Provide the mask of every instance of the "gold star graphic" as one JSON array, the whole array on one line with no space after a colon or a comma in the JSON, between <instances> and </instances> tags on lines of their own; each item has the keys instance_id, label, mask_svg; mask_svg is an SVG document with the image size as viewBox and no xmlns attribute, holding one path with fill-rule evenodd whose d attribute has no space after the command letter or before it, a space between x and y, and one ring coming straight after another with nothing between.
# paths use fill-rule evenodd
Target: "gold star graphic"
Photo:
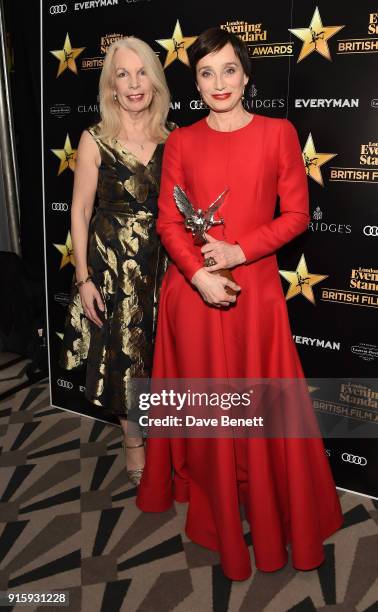
<instances>
[{"instance_id":1,"label":"gold star graphic","mask_svg":"<svg viewBox=\"0 0 378 612\"><path fill-rule=\"evenodd\" d=\"M306 171L306 174L322 186L324 185L323 179L320 167L338 154L332 153L320 153L316 151L311 133L310 133L302 153L303 158Z\"/></svg>"},{"instance_id":2,"label":"gold star graphic","mask_svg":"<svg viewBox=\"0 0 378 612\"><path fill-rule=\"evenodd\" d=\"M59 269L61 270L65 266L70 263L75 266L74 254L73 252L71 234L69 230L68 232L65 244L52 244L62 255L61 263Z\"/></svg>"},{"instance_id":3,"label":"gold star graphic","mask_svg":"<svg viewBox=\"0 0 378 612\"><path fill-rule=\"evenodd\" d=\"M198 36L185 37L183 36L179 20L177 20L173 34L171 39L163 39L155 40L158 44L168 51L165 61L164 69L176 60L178 60L189 66L189 60L187 50L194 42Z\"/></svg>"},{"instance_id":4,"label":"gold star graphic","mask_svg":"<svg viewBox=\"0 0 378 612\"><path fill-rule=\"evenodd\" d=\"M318 7L316 7L310 24L308 28L304 28L288 29L297 37L304 42L298 58L297 63L302 60L310 54L315 51L317 52L330 61L331 57L327 41L344 27L344 25L334 26L323 26Z\"/></svg>"},{"instance_id":5,"label":"gold star graphic","mask_svg":"<svg viewBox=\"0 0 378 612\"><path fill-rule=\"evenodd\" d=\"M328 277L328 275L322 275L309 273L304 255L303 253L298 264L296 271L292 271L280 270L279 272L290 284L290 285L286 294L286 300L289 300L299 294L301 294L312 303L315 304L315 300L312 288L313 286Z\"/></svg>"},{"instance_id":6,"label":"gold star graphic","mask_svg":"<svg viewBox=\"0 0 378 612\"><path fill-rule=\"evenodd\" d=\"M55 332L57 336L58 336L60 340L63 340L64 336L64 333Z\"/></svg>"},{"instance_id":7,"label":"gold star graphic","mask_svg":"<svg viewBox=\"0 0 378 612\"><path fill-rule=\"evenodd\" d=\"M72 48L69 36L67 32L63 48L60 50L50 51L51 54L59 60L58 72L56 78L58 78L67 68L77 75L78 73L75 59L81 54L85 47L81 48Z\"/></svg>"},{"instance_id":8,"label":"gold star graphic","mask_svg":"<svg viewBox=\"0 0 378 612\"><path fill-rule=\"evenodd\" d=\"M60 160L60 164L58 172L58 177L65 169L69 168L74 171L76 163L77 150L72 148L69 136L67 133L65 143L63 149L50 149Z\"/></svg>"}]
</instances>

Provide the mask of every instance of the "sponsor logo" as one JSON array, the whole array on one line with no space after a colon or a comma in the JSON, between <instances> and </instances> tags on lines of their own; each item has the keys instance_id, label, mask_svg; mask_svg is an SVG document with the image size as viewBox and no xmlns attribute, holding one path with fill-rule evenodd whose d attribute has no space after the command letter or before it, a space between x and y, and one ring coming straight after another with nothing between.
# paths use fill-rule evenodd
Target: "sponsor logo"
<instances>
[{"instance_id":1,"label":"sponsor logo","mask_svg":"<svg viewBox=\"0 0 378 612\"><path fill-rule=\"evenodd\" d=\"M352 353L365 361L372 361L378 358L378 346L374 344L364 343L361 343L351 346L351 351Z\"/></svg>"},{"instance_id":2,"label":"sponsor logo","mask_svg":"<svg viewBox=\"0 0 378 612\"><path fill-rule=\"evenodd\" d=\"M378 270L371 268L360 268L352 269L350 277L349 286L353 291L327 288L322 288L321 300L328 301L367 307L378 308Z\"/></svg>"},{"instance_id":3,"label":"sponsor logo","mask_svg":"<svg viewBox=\"0 0 378 612\"><path fill-rule=\"evenodd\" d=\"M324 348L332 350L340 350L341 346L340 342L333 341L316 338L312 338L295 335L292 336L296 344L304 345L309 346L320 348Z\"/></svg>"},{"instance_id":4,"label":"sponsor logo","mask_svg":"<svg viewBox=\"0 0 378 612\"><path fill-rule=\"evenodd\" d=\"M81 70L92 70L101 69L103 65L104 61L104 57L108 49L112 43L123 38L125 35L118 33L111 33L109 34L104 34L100 39L99 49L101 54L100 56L90 57L86 57L82 59L81 66Z\"/></svg>"},{"instance_id":5,"label":"sponsor logo","mask_svg":"<svg viewBox=\"0 0 378 612\"><path fill-rule=\"evenodd\" d=\"M243 104L246 109L250 111L261 108L284 108L286 104L285 98L261 98L257 96L257 90L256 86L252 83L245 92L245 99L243 100Z\"/></svg>"},{"instance_id":6,"label":"sponsor logo","mask_svg":"<svg viewBox=\"0 0 378 612\"><path fill-rule=\"evenodd\" d=\"M308 137L302 153L306 174L316 182L322 186L324 186L323 178L321 168L321 166L329 161L337 155L336 153L321 153L316 150L311 132Z\"/></svg>"},{"instance_id":7,"label":"sponsor logo","mask_svg":"<svg viewBox=\"0 0 378 612\"><path fill-rule=\"evenodd\" d=\"M82 385L79 385L79 391L83 393L85 392L86 387Z\"/></svg>"},{"instance_id":8,"label":"sponsor logo","mask_svg":"<svg viewBox=\"0 0 378 612\"><path fill-rule=\"evenodd\" d=\"M184 36L181 27L179 20L177 19L175 27L171 37L167 39L156 39L156 41L161 47L167 51L167 52L164 64L164 70L175 61L177 60L189 67L190 66L187 50L196 40L197 36Z\"/></svg>"},{"instance_id":9,"label":"sponsor logo","mask_svg":"<svg viewBox=\"0 0 378 612\"><path fill-rule=\"evenodd\" d=\"M51 205L52 210L55 211L60 211L67 212L69 208L68 204L67 203L57 202L53 202Z\"/></svg>"},{"instance_id":10,"label":"sponsor logo","mask_svg":"<svg viewBox=\"0 0 378 612\"><path fill-rule=\"evenodd\" d=\"M371 36L367 38L346 39L338 41L338 54L347 54L376 53L378 49L378 38L372 38L370 37L378 34L378 12L373 12L368 14L367 27L367 34Z\"/></svg>"},{"instance_id":11,"label":"sponsor logo","mask_svg":"<svg viewBox=\"0 0 378 612\"><path fill-rule=\"evenodd\" d=\"M364 457L354 455L344 452L341 457L342 461L362 466L366 466L367 464L367 459Z\"/></svg>"},{"instance_id":12,"label":"sponsor logo","mask_svg":"<svg viewBox=\"0 0 378 612\"><path fill-rule=\"evenodd\" d=\"M378 34L378 12L374 12L369 14L368 23L368 34Z\"/></svg>"},{"instance_id":13,"label":"sponsor logo","mask_svg":"<svg viewBox=\"0 0 378 612\"><path fill-rule=\"evenodd\" d=\"M378 235L378 226L372 226L366 225L368 226L364 226L363 231L364 235L368 236L372 236L377 237Z\"/></svg>"},{"instance_id":14,"label":"sponsor logo","mask_svg":"<svg viewBox=\"0 0 378 612\"><path fill-rule=\"evenodd\" d=\"M181 110L181 101L171 101L169 105L171 110Z\"/></svg>"},{"instance_id":15,"label":"sponsor logo","mask_svg":"<svg viewBox=\"0 0 378 612\"><path fill-rule=\"evenodd\" d=\"M73 251L71 235L70 231L68 231L65 244L60 244L54 243L53 246L61 253L61 257L60 270L67 265L71 263L74 267L75 265L74 253Z\"/></svg>"},{"instance_id":16,"label":"sponsor logo","mask_svg":"<svg viewBox=\"0 0 378 612\"><path fill-rule=\"evenodd\" d=\"M67 115L71 112L71 107L63 103L59 103L51 106L49 111L52 116L60 119L61 118Z\"/></svg>"},{"instance_id":17,"label":"sponsor logo","mask_svg":"<svg viewBox=\"0 0 378 612\"><path fill-rule=\"evenodd\" d=\"M191 100L189 106L191 110L203 110L208 108L208 107L203 100L199 99L201 100Z\"/></svg>"},{"instance_id":18,"label":"sponsor logo","mask_svg":"<svg viewBox=\"0 0 378 612\"><path fill-rule=\"evenodd\" d=\"M346 27L344 25L328 26L323 25L319 10L316 6L311 22L308 27L301 26L300 28L288 29L292 34L302 41L302 45L300 53L298 57L297 63L301 61L314 52L319 54L329 60L331 60L331 56L327 41L330 39L343 28Z\"/></svg>"},{"instance_id":19,"label":"sponsor logo","mask_svg":"<svg viewBox=\"0 0 378 612\"><path fill-rule=\"evenodd\" d=\"M316 274L308 272L307 264L303 253L295 271L280 270L279 273L290 283L286 295L286 301L298 295L301 295L315 305L315 299L312 287L329 276L327 275Z\"/></svg>"},{"instance_id":20,"label":"sponsor logo","mask_svg":"<svg viewBox=\"0 0 378 612\"><path fill-rule=\"evenodd\" d=\"M69 381L67 381L63 379L58 379L57 382L57 384L59 387L71 390L73 387L73 383Z\"/></svg>"},{"instance_id":21,"label":"sponsor logo","mask_svg":"<svg viewBox=\"0 0 378 612\"><path fill-rule=\"evenodd\" d=\"M370 409L364 409L352 406L344 405L334 401L322 400L314 398L313 403L314 410L321 413L336 415L340 417L353 419L371 423L378 424L378 414Z\"/></svg>"},{"instance_id":22,"label":"sponsor logo","mask_svg":"<svg viewBox=\"0 0 378 612\"><path fill-rule=\"evenodd\" d=\"M355 108L359 108L359 99L357 98L344 99L340 98L338 99L295 99L294 107L297 108Z\"/></svg>"},{"instance_id":23,"label":"sponsor logo","mask_svg":"<svg viewBox=\"0 0 378 612\"><path fill-rule=\"evenodd\" d=\"M361 167L331 167L330 174L330 181L374 183L378 183L378 142L369 141L360 145L358 162Z\"/></svg>"},{"instance_id":24,"label":"sponsor logo","mask_svg":"<svg viewBox=\"0 0 378 612\"><path fill-rule=\"evenodd\" d=\"M318 205L313 212L312 219L314 220L309 222L308 227L312 232L325 232L343 234L350 234L352 230L350 224L329 223L322 221L323 213Z\"/></svg>"},{"instance_id":25,"label":"sponsor logo","mask_svg":"<svg viewBox=\"0 0 378 612\"><path fill-rule=\"evenodd\" d=\"M77 57L84 51L85 47L81 48L73 48L71 44L70 38L67 32L63 47L62 49L55 50L49 51L59 62L57 74L57 78L67 69L78 75L77 67L76 62Z\"/></svg>"},{"instance_id":26,"label":"sponsor logo","mask_svg":"<svg viewBox=\"0 0 378 612\"><path fill-rule=\"evenodd\" d=\"M331 450L329 449L325 449L325 455L326 453L327 457L330 457L331 455Z\"/></svg>"},{"instance_id":27,"label":"sponsor logo","mask_svg":"<svg viewBox=\"0 0 378 612\"><path fill-rule=\"evenodd\" d=\"M242 40L246 43L250 57L256 58L277 57L287 57L293 55L293 44L291 41L279 42L268 42L268 31L264 27L262 23L249 23L245 21L237 20L233 21L228 21L224 24L220 24L220 28L236 34Z\"/></svg>"},{"instance_id":28,"label":"sponsor logo","mask_svg":"<svg viewBox=\"0 0 378 612\"><path fill-rule=\"evenodd\" d=\"M74 7L75 11L92 9L111 6L115 6L118 5L118 0L87 0L89 1L79 2L75 2Z\"/></svg>"},{"instance_id":29,"label":"sponsor logo","mask_svg":"<svg viewBox=\"0 0 378 612\"><path fill-rule=\"evenodd\" d=\"M378 108L378 99L372 99L371 102L371 107L374 108Z\"/></svg>"},{"instance_id":30,"label":"sponsor logo","mask_svg":"<svg viewBox=\"0 0 378 612\"><path fill-rule=\"evenodd\" d=\"M52 15L62 14L66 13L68 9L67 4L61 4L59 5L52 5L49 10L49 13Z\"/></svg>"},{"instance_id":31,"label":"sponsor logo","mask_svg":"<svg viewBox=\"0 0 378 612\"><path fill-rule=\"evenodd\" d=\"M341 383L339 397L340 401L350 405L351 404L360 408L368 408L376 410L378 407L378 391L375 389L363 384L350 382L344 382L346 383Z\"/></svg>"},{"instance_id":32,"label":"sponsor logo","mask_svg":"<svg viewBox=\"0 0 378 612\"><path fill-rule=\"evenodd\" d=\"M70 138L68 133L67 133L63 149L51 149L52 153L58 157L60 161L60 164L57 172L58 176L68 168L74 171L76 163L77 150L72 148Z\"/></svg>"},{"instance_id":33,"label":"sponsor logo","mask_svg":"<svg viewBox=\"0 0 378 612\"><path fill-rule=\"evenodd\" d=\"M99 113L99 108L98 104L86 105L80 104L82 105L78 105L77 109L78 113Z\"/></svg>"},{"instance_id":34,"label":"sponsor logo","mask_svg":"<svg viewBox=\"0 0 378 612\"><path fill-rule=\"evenodd\" d=\"M68 305L70 300L70 294L62 292L60 293L54 294L54 301L55 301L64 307Z\"/></svg>"}]
</instances>

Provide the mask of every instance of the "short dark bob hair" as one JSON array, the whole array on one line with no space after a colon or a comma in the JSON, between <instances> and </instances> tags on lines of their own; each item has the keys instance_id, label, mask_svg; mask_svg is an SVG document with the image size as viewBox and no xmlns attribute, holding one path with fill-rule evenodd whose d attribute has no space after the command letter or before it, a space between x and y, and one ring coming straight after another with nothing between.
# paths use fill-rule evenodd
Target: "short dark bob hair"
<instances>
[{"instance_id":1,"label":"short dark bob hair","mask_svg":"<svg viewBox=\"0 0 378 612\"><path fill-rule=\"evenodd\" d=\"M251 76L251 64L247 47L243 41L235 34L217 27L212 27L201 33L188 51L189 53L190 66L195 80L197 80L196 72L196 68L199 61L208 54L221 50L229 42L232 46L236 55L240 61L245 74L250 80Z\"/></svg>"}]
</instances>

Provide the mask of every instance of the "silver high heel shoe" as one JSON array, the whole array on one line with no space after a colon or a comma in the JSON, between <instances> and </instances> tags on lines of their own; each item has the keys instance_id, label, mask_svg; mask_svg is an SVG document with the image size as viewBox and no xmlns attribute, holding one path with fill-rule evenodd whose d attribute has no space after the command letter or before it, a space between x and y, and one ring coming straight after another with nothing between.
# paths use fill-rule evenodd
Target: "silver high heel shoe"
<instances>
[{"instance_id":1,"label":"silver high heel shoe","mask_svg":"<svg viewBox=\"0 0 378 612\"><path fill-rule=\"evenodd\" d=\"M141 468L137 468L129 470L127 470L127 475L130 482L136 486L139 486L143 473L144 468L143 467ZM125 455L126 457L126 449L130 449L139 448L144 446L144 445L143 441L141 444L134 446L127 446L124 440L123 442L123 446Z\"/></svg>"}]
</instances>

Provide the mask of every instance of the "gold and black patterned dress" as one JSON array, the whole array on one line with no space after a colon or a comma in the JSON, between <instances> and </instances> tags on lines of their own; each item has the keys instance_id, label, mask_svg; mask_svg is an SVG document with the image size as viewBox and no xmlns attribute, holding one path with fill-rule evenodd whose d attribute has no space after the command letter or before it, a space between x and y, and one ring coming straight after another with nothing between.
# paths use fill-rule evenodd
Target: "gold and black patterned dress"
<instances>
[{"instance_id":1,"label":"gold and black patterned dress","mask_svg":"<svg viewBox=\"0 0 378 612\"><path fill-rule=\"evenodd\" d=\"M97 124L88 130L97 143L101 154L97 192L98 196L98 205L89 226L88 243L88 269L102 297L105 307L105 313L98 313L103 322L102 330L84 316L78 290L73 286L66 322L60 365L69 370L86 364L86 397L93 403L103 407L114 415L125 417L132 407L133 399L131 379L148 378L151 373L157 302L161 281L167 265L167 259L155 230L163 148L164 144L158 144L154 154L146 167L116 140L106 140L99 137L99 128ZM176 127L172 123L168 129Z\"/></svg>"}]
</instances>

